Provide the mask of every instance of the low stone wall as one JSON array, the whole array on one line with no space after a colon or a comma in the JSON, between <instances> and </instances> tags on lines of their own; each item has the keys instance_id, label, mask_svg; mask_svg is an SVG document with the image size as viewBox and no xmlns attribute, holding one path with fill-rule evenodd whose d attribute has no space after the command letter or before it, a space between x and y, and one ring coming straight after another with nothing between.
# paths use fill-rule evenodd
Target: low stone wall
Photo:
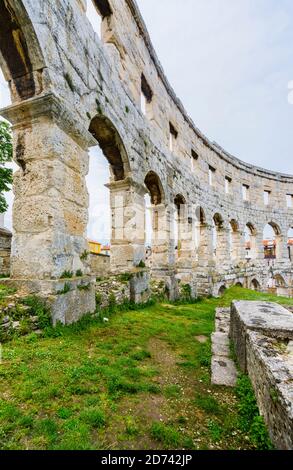
<instances>
[{"instance_id":1,"label":"low stone wall","mask_svg":"<svg viewBox=\"0 0 293 470\"><path fill-rule=\"evenodd\" d=\"M97 278L95 285L96 299L97 304L101 309L115 304L120 305L126 302L143 303L147 301L150 297L149 282L149 271L145 268L140 270L135 270L131 272L109 276L105 278Z\"/></svg>"},{"instance_id":2,"label":"low stone wall","mask_svg":"<svg viewBox=\"0 0 293 470\"><path fill-rule=\"evenodd\" d=\"M11 244L12 234L9 230L2 228L0 228L0 277L4 275L6 275L5 276L10 274L10 264Z\"/></svg>"},{"instance_id":3,"label":"low stone wall","mask_svg":"<svg viewBox=\"0 0 293 470\"><path fill-rule=\"evenodd\" d=\"M268 302L257 302L239 301L232 303L231 310L230 336L234 344L236 353L241 370L249 375L255 392L260 412L266 423L273 443L277 449L293 449L293 314L282 306Z\"/></svg>"}]
</instances>

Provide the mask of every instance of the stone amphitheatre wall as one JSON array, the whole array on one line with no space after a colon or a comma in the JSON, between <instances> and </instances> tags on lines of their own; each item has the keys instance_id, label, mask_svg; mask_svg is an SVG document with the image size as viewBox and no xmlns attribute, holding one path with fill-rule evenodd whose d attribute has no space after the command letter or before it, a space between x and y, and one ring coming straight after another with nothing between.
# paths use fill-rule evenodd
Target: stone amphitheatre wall
<instances>
[{"instance_id":1,"label":"stone amphitheatre wall","mask_svg":"<svg viewBox=\"0 0 293 470\"><path fill-rule=\"evenodd\" d=\"M88 169L88 148L99 144L111 167L110 189L112 220L111 267L113 272L125 272L144 264L145 254L145 194L149 193L152 201L153 229L151 276L165 281L171 296L176 296L178 281L189 285L193 295L207 293L218 294L219 290L236 283L249 287L267 288L268 279L277 275L282 288L289 289L292 283L292 267L287 248L287 231L293 224L293 208L287 208L286 195L293 195L293 177L268 171L242 162L208 140L193 124L165 77L136 4L133 0L94 0L97 11L103 18L101 40L86 17L86 0L7 0L0 3L0 64L11 90L12 105L0 112L13 124L14 142L14 157L20 168L14 180L13 238L11 264L11 277L25 287L56 294L54 286L66 270L83 272L84 276L90 276L89 260L86 255L86 230L88 218L88 195L85 180ZM263 258L263 228L269 222L277 236L277 257L272 268ZM90 287L79 307L81 315L92 305L93 291ZM245 229L248 225L251 235L251 261L245 258ZM178 219L178 250L174 245L174 213ZM77 295L72 281L72 292L65 293L69 300ZM249 186L247 200L243 200L243 185ZM264 204L264 191L270 191L269 204ZM141 106L141 94L145 100L145 113ZM213 254L213 240L217 237L217 247Z\"/></svg>"}]
</instances>

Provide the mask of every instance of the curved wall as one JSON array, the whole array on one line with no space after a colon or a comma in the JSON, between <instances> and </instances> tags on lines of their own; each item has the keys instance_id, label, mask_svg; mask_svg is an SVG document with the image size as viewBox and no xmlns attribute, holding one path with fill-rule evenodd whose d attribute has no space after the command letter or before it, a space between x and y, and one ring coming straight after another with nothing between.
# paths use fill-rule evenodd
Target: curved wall
<instances>
[{"instance_id":1,"label":"curved wall","mask_svg":"<svg viewBox=\"0 0 293 470\"><path fill-rule=\"evenodd\" d=\"M133 0L95 0L97 10L103 16L101 41L86 17L85 0L9 0L10 8L17 14L24 9L27 17L18 23L28 47L29 62L35 65L30 80L29 98L24 100L26 81L14 76L5 60L7 53L0 44L0 63L10 83L13 105L1 113L14 124L15 144L15 158L21 168L15 180L14 237L12 252L12 273L15 278L58 278L63 271L78 268L87 270L87 262L80 257L85 248L88 199L84 178L88 170L88 148L98 142L90 132L94 118L101 116L111 123L112 134L104 138L115 140L109 161L124 165L124 171L119 170L122 179L113 173L110 183L113 231L123 229L123 235L112 237L112 266L121 271L137 265L144 257L143 214L130 218L135 207L142 208L144 194L150 189L145 186L146 175L151 171L156 173L164 196L163 201L152 209L159 220L160 240L154 241L152 271L154 276L163 277L173 287L175 278L189 284L196 293L217 293L220 287L238 282L248 287L256 279L264 289L276 273L283 275L286 286L291 286L291 265L287 245L287 231L293 224L293 208L287 208L286 196L293 195L293 176L275 173L242 162L208 140L193 124L165 77L136 4ZM263 259L262 233L266 223L272 223L277 231L278 258L270 263ZM174 238L172 234L173 202L179 193L185 201L185 219L180 220L180 248L174 253ZM250 261L245 258L245 228L248 223L253 227L254 256ZM115 197L123 199L123 221L116 221ZM146 102L146 116L141 109L142 73L145 92L150 102ZM37 243L41 248L42 257L30 259ZM216 213L222 221L215 230L213 221ZM243 185L249 187L247 201L243 199ZM264 204L264 191L269 192L269 204ZM234 234L230 235L230 220L234 220ZM123 144L123 158L115 153ZM230 180L228 195L225 189L225 178ZM170 128L173 134L172 151L170 147ZM201 221L198 215L200 206L204 215ZM28 256L19 256L25 246ZM214 168L211 186L209 171ZM216 229L217 247L213 256ZM200 242L193 234L200 233ZM43 233L50 234L44 242Z\"/></svg>"}]
</instances>

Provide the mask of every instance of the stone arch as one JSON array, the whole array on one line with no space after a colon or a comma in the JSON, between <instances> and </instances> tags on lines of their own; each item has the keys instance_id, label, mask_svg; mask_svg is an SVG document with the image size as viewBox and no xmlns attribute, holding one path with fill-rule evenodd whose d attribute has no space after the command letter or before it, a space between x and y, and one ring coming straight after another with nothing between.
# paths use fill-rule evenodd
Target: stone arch
<instances>
[{"instance_id":1,"label":"stone arch","mask_svg":"<svg viewBox=\"0 0 293 470\"><path fill-rule=\"evenodd\" d=\"M235 261L239 258L240 246L240 235L239 224L237 220L235 219L231 219L229 223L229 247L230 255L231 259Z\"/></svg>"},{"instance_id":2,"label":"stone arch","mask_svg":"<svg viewBox=\"0 0 293 470\"><path fill-rule=\"evenodd\" d=\"M181 257L184 247L184 242L186 239L188 229L187 222L187 206L185 197L181 194L177 194L174 198L173 228L173 232L175 251L175 257L178 261Z\"/></svg>"},{"instance_id":3,"label":"stone arch","mask_svg":"<svg viewBox=\"0 0 293 470\"><path fill-rule=\"evenodd\" d=\"M221 297L224 295L227 289L225 285L223 285L225 284L221 285L218 291L218 296Z\"/></svg>"},{"instance_id":4,"label":"stone arch","mask_svg":"<svg viewBox=\"0 0 293 470\"><path fill-rule=\"evenodd\" d=\"M237 287L239 287L243 288L243 284L240 282L239 282L235 283L236 288Z\"/></svg>"},{"instance_id":5,"label":"stone arch","mask_svg":"<svg viewBox=\"0 0 293 470\"><path fill-rule=\"evenodd\" d=\"M106 116L98 115L92 119L89 128L90 132L96 140L102 150L110 165L112 174L115 181L119 181L125 179L130 170L130 167L127 153L121 137L113 123Z\"/></svg>"},{"instance_id":6,"label":"stone arch","mask_svg":"<svg viewBox=\"0 0 293 470\"><path fill-rule=\"evenodd\" d=\"M216 226L216 227L221 228L223 227L224 223L223 218L219 213L215 213L213 217L213 221Z\"/></svg>"},{"instance_id":7,"label":"stone arch","mask_svg":"<svg viewBox=\"0 0 293 470\"><path fill-rule=\"evenodd\" d=\"M179 214L180 211L180 208L186 204L186 200L182 194L177 194L174 198L174 204Z\"/></svg>"},{"instance_id":8,"label":"stone arch","mask_svg":"<svg viewBox=\"0 0 293 470\"><path fill-rule=\"evenodd\" d=\"M263 250L265 259L275 259L281 257L281 251L282 233L280 228L278 224L273 221L269 221L265 226L263 230Z\"/></svg>"},{"instance_id":9,"label":"stone arch","mask_svg":"<svg viewBox=\"0 0 293 470\"><path fill-rule=\"evenodd\" d=\"M10 84L10 88L13 100L24 100L35 96L43 91L43 70L45 66L44 60L34 28L25 8L22 1L14 2L10 0L3 0L0 4L0 66L3 72L5 78Z\"/></svg>"},{"instance_id":10,"label":"stone arch","mask_svg":"<svg viewBox=\"0 0 293 470\"><path fill-rule=\"evenodd\" d=\"M144 182L146 188L150 199L150 204L148 208L150 212L151 248L147 254L147 260L148 264L152 269L152 275L160 277L162 269L164 269L169 263L169 249L168 249L170 241L169 216L168 210L164 203L165 203L165 194L162 183L157 173L152 170L147 173L145 177ZM145 198L145 208L147 204L146 197Z\"/></svg>"},{"instance_id":11,"label":"stone arch","mask_svg":"<svg viewBox=\"0 0 293 470\"><path fill-rule=\"evenodd\" d=\"M274 275L275 287L286 287L286 282L283 276L279 273L278 273Z\"/></svg>"},{"instance_id":12,"label":"stone arch","mask_svg":"<svg viewBox=\"0 0 293 470\"><path fill-rule=\"evenodd\" d=\"M251 282L251 289L256 291L260 291L261 287L260 284L258 280L254 278Z\"/></svg>"},{"instance_id":13,"label":"stone arch","mask_svg":"<svg viewBox=\"0 0 293 470\"><path fill-rule=\"evenodd\" d=\"M145 185L151 197L151 202L153 205L157 205L161 204L164 200L165 199L164 194L163 187L160 179L158 175L153 171L149 171L146 176L144 182Z\"/></svg>"},{"instance_id":14,"label":"stone arch","mask_svg":"<svg viewBox=\"0 0 293 470\"><path fill-rule=\"evenodd\" d=\"M245 244L246 256L245 256L247 260L251 259L255 259L257 256L257 246L256 242L257 230L255 226L252 222L247 222L245 226L244 232Z\"/></svg>"},{"instance_id":15,"label":"stone arch","mask_svg":"<svg viewBox=\"0 0 293 470\"><path fill-rule=\"evenodd\" d=\"M215 213L212 219L212 236L213 252L213 256L216 261L220 261L221 255L220 257L221 252L223 255L225 250L226 253L226 249L225 242L222 238L222 236L224 232L224 222L223 218L219 213Z\"/></svg>"},{"instance_id":16,"label":"stone arch","mask_svg":"<svg viewBox=\"0 0 293 470\"><path fill-rule=\"evenodd\" d=\"M206 217L204 209L200 206L197 206L195 210L194 227L195 250L196 249L198 253L199 251L200 246L203 239L204 232L206 229Z\"/></svg>"}]
</instances>

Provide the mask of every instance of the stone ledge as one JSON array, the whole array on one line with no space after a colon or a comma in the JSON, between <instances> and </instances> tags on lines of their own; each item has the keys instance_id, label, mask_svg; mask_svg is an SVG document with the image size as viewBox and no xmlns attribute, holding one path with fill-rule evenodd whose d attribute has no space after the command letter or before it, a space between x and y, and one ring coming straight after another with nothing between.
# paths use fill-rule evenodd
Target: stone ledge
<instances>
[{"instance_id":1,"label":"stone ledge","mask_svg":"<svg viewBox=\"0 0 293 470\"><path fill-rule=\"evenodd\" d=\"M270 337L281 339L293 340L293 314L280 305L269 302L249 301L233 301L231 307L230 337L233 341L238 359L239 365L242 371L246 373L246 336L248 330L254 330Z\"/></svg>"},{"instance_id":2,"label":"stone ledge","mask_svg":"<svg viewBox=\"0 0 293 470\"><path fill-rule=\"evenodd\" d=\"M240 368L249 375L255 392L260 414L264 417L271 439L277 449L293 449L293 322L293 314L280 305L268 302L233 301L231 307L230 337L233 341Z\"/></svg>"}]
</instances>

